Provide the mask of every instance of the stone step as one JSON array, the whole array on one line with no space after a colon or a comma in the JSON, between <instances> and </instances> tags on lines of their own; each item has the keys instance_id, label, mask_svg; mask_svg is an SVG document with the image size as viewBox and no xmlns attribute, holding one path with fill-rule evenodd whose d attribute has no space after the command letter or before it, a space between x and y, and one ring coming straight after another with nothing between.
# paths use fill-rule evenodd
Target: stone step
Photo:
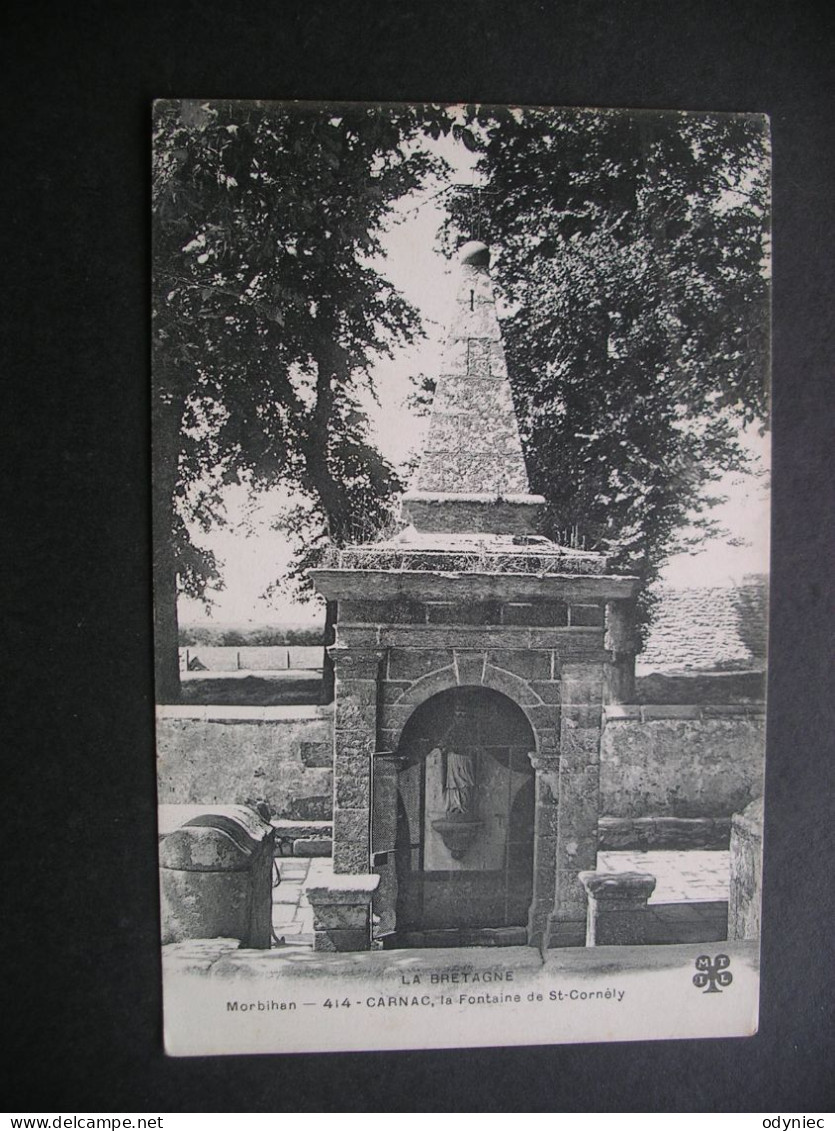
<instances>
[{"instance_id":1,"label":"stone step","mask_svg":"<svg viewBox=\"0 0 835 1131\"><path fill-rule=\"evenodd\" d=\"M297 857L312 858L332 855L332 821L296 821L280 819L274 819L270 822L275 830L275 855L280 858Z\"/></svg>"},{"instance_id":2,"label":"stone step","mask_svg":"<svg viewBox=\"0 0 835 1131\"><path fill-rule=\"evenodd\" d=\"M276 835L280 837L296 838L322 836L331 836L333 822L329 820L318 821L314 820L300 821L273 818L270 823L276 831Z\"/></svg>"}]
</instances>

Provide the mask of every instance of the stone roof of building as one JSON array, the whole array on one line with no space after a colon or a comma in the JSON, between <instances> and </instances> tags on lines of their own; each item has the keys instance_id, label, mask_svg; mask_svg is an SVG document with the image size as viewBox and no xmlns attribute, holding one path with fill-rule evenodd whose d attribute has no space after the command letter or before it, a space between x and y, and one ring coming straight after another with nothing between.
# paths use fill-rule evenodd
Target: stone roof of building
<instances>
[{"instance_id":1,"label":"stone roof of building","mask_svg":"<svg viewBox=\"0 0 835 1131\"><path fill-rule=\"evenodd\" d=\"M745 578L742 583L732 587L663 588L644 650L637 658L640 672L661 671L733 671L761 669L765 667L767 628L767 584L765 578L758 575Z\"/></svg>"}]
</instances>

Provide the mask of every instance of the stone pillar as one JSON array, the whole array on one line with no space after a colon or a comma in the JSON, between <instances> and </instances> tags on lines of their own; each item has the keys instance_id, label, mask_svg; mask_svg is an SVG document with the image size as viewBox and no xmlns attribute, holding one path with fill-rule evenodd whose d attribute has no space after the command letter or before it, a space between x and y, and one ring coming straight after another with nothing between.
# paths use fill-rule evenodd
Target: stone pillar
<instances>
[{"instance_id":1,"label":"stone pillar","mask_svg":"<svg viewBox=\"0 0 835 1131\"><path fill-rule=\"evenodd\" d=\"M336 671L334 731L334 786L333 869L335 873L365 875L370 871L371 762L376 745L379 664L385 652L378 649L337 645L329 649Z\"/></svg>"},{"instance_id":2,"label":"stone pillar","mask_svg":"<svg viewBox=\"0 0 835 1131\"><path fill-rule=\"evenodd\" d=\"M559 759L555 746L556 741L554 736L554 747L529 756L535 772L535 824L534 828L533 897L528 924L528 940L530 945L542 948L548 931L549 920L554 910L557 875L557 844L559 805Z\"/></svg>"},{"instance_id":3,"label":"stone pillar","mask_svg":"<svg viewBox=\"0 0 835 1131\"><path fill-rule=\"evenodd\" d=\"M763 798L758 798L750 803L742 813L734 814L731 823L728 940L759 939L760 931L763 820Z\"/></svg>"},{"instance_id":4,"label":"stone pillar","mask_svg":"<svg viewBox=\"0 0 835 1131\"><path fill-rule=\"evenodd\" d=\"M637 642L634 626L634 600L613 600L606 603L604 647L612 653L611 662L605 665L604 680L604 701L608 704L624 704L633 702L635 695L635 654Z\"/></svg>"},{"instance_id":5,"label":"stone pillar","mask_svg":"<svg viewBox=\"0 0 835 1131\"><path fill-rule=\"evenodd\" d=\"M352 952L369 950L371 946L371 903L374 892L379 882L379 876L370 874L360 875L337 875L332 872L317 873L318 883L314 883L305 889L314 914L314 950L326 952Z\"/></svg>"},{"instance_id":6,"label":"stone pillar","mask_svg":"<svg viewBox=\"0 0 835 1131\"><path fill-rule=\"evenodd\" d=\"M597 872L581 872L578 878L587 894L588 902L586 946L623 945L643 945L647 940L649 917L647 903L656 885L655 876L634 872L616 874Z\"/></svg>"},{"instance_id":7,"label":"stone pillar","mask_svg":"<svg viewBox=\"0 0 835 1131\"><path fill-rule=\"evenodd\" d=\"M559 769L559 815L556 846L556 898L549 930L548 946L583 946L586 933L586 896L578 877L579 871L596 868L599 806L599 774L603 681L602 665L598 663L569 663L562 664Z\"/></svg>"}]
</instances>

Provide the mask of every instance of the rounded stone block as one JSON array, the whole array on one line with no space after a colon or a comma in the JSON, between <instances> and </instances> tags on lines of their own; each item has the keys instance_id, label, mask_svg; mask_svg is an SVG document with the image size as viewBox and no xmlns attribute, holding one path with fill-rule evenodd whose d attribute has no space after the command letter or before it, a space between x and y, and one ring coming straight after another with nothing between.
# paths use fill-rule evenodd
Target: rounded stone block
<instances>
[{"instance_id":1,"label":"rounded stone block","mask_svg":"<svg viewBox=\"0 0 835 1131\"><path fill-rule=\"evenodd\" d=\"M246 871L250 868L252 851L237 843L227 834L214 828L201 827L180 829L166 836L160 847L160 866L165 869L193 872L223 872Z\"/></svg>"},{"instance_id":2,"label":"rounded stone block","mask_svg":"<svg viewBox=\"0 0 835 1131\"><path fill-rule=\"evenodd\" d=\"M162 944L192 939L225 938L248 939L250 930L251 885L245 872L199 873L160 869Z\"/></svg>"}]
</instances>

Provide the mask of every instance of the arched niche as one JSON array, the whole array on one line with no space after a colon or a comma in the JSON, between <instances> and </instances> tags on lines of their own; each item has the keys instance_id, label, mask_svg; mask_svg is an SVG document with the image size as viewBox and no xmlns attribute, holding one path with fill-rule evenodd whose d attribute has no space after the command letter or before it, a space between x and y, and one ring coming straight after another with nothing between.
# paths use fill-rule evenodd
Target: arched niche
<instances>
[{"instance_id":1,"label":"arched niche","mask_svg":"<svg viewBox=\"0 0 835 1131\"><path fill-rule=\"evenodd\" d=\"M536 745L533 730L523 710L503 693L485 687L463 686L441 691L422 702L408 719L397 748L397 935L404 945L471 945L498 941L525 943L532 899L535 821L535 784L531 756Z\"/></svg>"}]
</instances>

